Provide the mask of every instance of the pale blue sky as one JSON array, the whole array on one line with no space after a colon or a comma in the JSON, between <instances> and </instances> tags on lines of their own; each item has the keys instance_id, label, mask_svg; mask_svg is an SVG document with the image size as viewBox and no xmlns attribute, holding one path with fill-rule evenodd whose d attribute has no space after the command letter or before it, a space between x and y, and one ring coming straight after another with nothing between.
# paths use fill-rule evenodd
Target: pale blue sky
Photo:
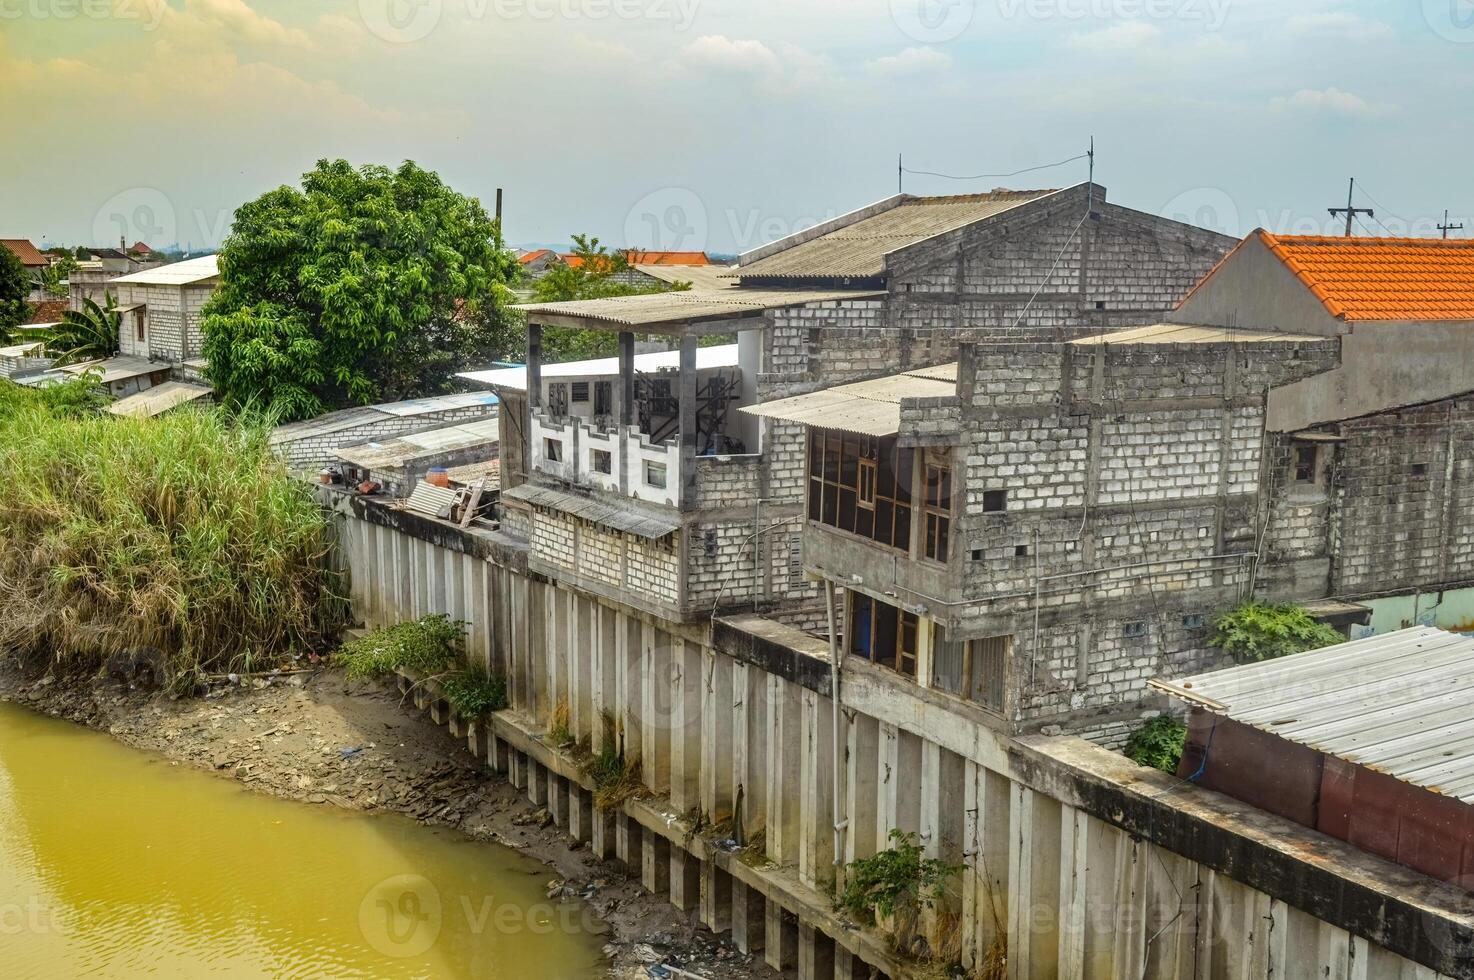
<instances>
[{"instance_id":1,"label":"pale blue sky","mask_svg":"<svg viewBox=\"0 0 1474 980\"><path fill-rule=\"evenodd\" d=\"M495 186L507 188L507 232L513 242L562 242L584 230L615 244L737 251L893 193L897 152L911 168L961 174L1006 172L1079 154L1095 134L1099 179L1116 202L1244 233L1259 224L1285 231L1324 230L1353 173L1379 208L1368 229L1428 234L1447 208L1474 229L1469 109L1474 103L1474 0L411 0L0 0L0 236L72 242L127 237L217 244L237 204L298 175L323 156L392 164L410 157L490 205ZM1017 178L963 182L908 176L906 190L922 193L1066 185L1086 177L1079 163Z\"/></svg>"}]
</instances>

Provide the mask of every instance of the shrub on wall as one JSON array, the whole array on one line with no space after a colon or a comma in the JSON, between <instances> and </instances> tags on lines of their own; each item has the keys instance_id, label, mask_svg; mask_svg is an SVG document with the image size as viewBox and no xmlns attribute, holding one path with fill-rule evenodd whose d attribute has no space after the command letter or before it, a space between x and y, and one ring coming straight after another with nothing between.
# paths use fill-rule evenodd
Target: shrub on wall
<instances>
[{"instance_id":1,"label":"shrub on wall","mask_svg":"<svg viewBox=\"0 0 1474 980\"><path fill-rule=\"evenodd\" d=\"M1171 774L1176 773L1185 745L1186 727L1170 716L1162 715L1152 719L1133 731L1123 749L1123 753L1137 763Z\"/></svg>"},{"instance_id":2,"label":"shrub on wall","mask_svg":"<svg viewBox=\"0 0 1474 980\"><path fill-rule=\"evenodd\" d=\"M1210 643L1226 652L1238 663L1260 662L1344 642L1346 638L1334 628L1311 617L1303 607L1292 604L1273 605L1251 600L1215 618Z\"/></svg>"}]
</instances>

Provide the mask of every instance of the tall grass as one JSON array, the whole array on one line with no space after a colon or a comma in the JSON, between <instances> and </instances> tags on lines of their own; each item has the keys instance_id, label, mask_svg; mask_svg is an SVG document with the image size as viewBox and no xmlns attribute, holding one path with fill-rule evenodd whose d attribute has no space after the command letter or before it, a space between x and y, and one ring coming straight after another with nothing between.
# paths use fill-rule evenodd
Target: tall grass
<instances>
[{"instance_id":1,"label":"tall grass","mask_svg":"<svg viewBox=\"0 0 1474 980\"><path fill-rule=\"evenodd\" d=\"M266 420L232 420L215 410L182 410L153 419L122 418L99 413L76 383L37 393L0 380L0 620L0 650L85 669L116 653L144 649L160 651L167 681L186 684L201 670L249 670L282 655L320 646L338 628L343 610L325 561L330 527L306 486L291 479L268 448Z\"/></svg>"}]
</instances>

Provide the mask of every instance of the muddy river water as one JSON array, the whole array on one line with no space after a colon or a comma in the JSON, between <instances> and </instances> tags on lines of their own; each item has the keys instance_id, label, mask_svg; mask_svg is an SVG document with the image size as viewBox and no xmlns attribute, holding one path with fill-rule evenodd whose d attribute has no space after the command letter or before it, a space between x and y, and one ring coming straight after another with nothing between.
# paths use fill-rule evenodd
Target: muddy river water
<instances>
[{"instance_id":1,"label":"muddy river water","mask_svg":"<svg viewBox=\"0 0 1474 980\"><path fill-rule=\"evenodd\" d=\"M240 978L584 978L603 973L597 924L582 905L546 900L547 870L509 848L476 842L393 815L365 815L256 795L229 781L125 747L108 736L0 703L0 975L8 979L77 977Z\"/></svg>"}]
</instances>

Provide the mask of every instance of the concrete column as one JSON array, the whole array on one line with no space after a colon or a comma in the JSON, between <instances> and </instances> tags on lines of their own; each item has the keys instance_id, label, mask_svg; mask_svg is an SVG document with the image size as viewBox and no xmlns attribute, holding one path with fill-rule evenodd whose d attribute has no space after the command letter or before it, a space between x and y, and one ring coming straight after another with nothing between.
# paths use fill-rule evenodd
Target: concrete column
<instances>
[{"instance_id":1,"label":"concrete column","mask_svg":"<svg viewBox=\"0 0 1474 980\"><path fill-rule=\"evenodd\" d=\"M642 689L640 708L642 743L642 773L646 787L656 794L671 792L672 782L672 729L677 689L674 680L677 669L676 653L669 636L648 623L633 621L631 625L630 642L634 645L637 636L642 663L640 678Z\"/></svg>"},{"instance_id":2,"label":"concrete column","mask_svg":"<svg viewBox=\"0 0 1474 980\"><path fill-rule=\"evenodd\" d=\"M587 843L592 835L592 816L594 808L592 794L575 783L568 781L568 815L567 828L569 835L573 840Z\"/></svg>"},{"instance_id":3,"label":"concrete column","mask_svg":"<svg viewBox=\"0 0 1474 980\"><path fill-rule=\"evenodd\" d=\"M801 750L801 723L800 688L778 676L769 674L766 678L768 726L767 753L767 799L766 848L768 858L780 865L796 864L799 857L798 837L800 788L793 779L795 764Z\"/></svg>"},{"instance_id":4,"label":"concrete column","mask_svg":"<svg viewBox=\"0 0 1474 980\"><path fill-rule=\"evenodd\" d=\"M733 661L732 758L734 818L740 817L741 826L737 828L737 838L745 843L765 826L767 789L766 767L766 686L762 669Z\"/></svg>"},{"instance_id":5,"label":"concrete column","mask_svg":"<svg viewBox=\"0 0 1474 980\"><path fill-rule=\"evenodd\" d=\"M717 824L731 817L733 797L733 728L733 686L732 659L707 648L699 648L702 673L701 703L700 774L700 804L710 823Z\"/></svg>"},{"instance_id":6,"label":"concrete column","mask_svg":"<svg viewBox=\"0 0 1474 980\"><path fill-rule=\"evenodd\" d=\"M871 970L860 958L836 942L834 954L834 973L836 980L870 980Z\"/></svg>"},{"instance_id":7,"label":"concrete column","mask_svg":"<svg viewBox=\"0 0 1474 980\"><path fill-rule=\"evenodd\" d=\"M670 859L670 902L678 909L688 912L698 907L701 893L702 862L679 846L669 847Z\"/></svg>"},{"instance_id":8,"label":"concrete column","mask_svg":"<svg viewBox=\"0 0 1474 980\"><path fill-rule=\"evenodd\" d=\"M624 437L625 433L634 423L635 391L634 346L634 335L629 332L620 332L618 340L619 378L614 387L615 410L621 436L617 441L617 449L621 494L629 495L631 486L630 465L627 441Z\"/></svg>"},{"instance_id":9,"label":"concrete column","mask_svg":"<svg viewBox=\"0 0 1474 980\"><path fill-rule=\"evenodd\" d=\"M699 784L701 728L700 715L702 688L702 658L698 646L673 637L670 641L674 665L672 672L673 709L671 730L669 734L671 759L670 776L670 794L672 806L679 812L685 812L700 805Z\"/></svg>"},{"instance_id":10,"label":"concrete column","mask_svg":"<svg viewBox=\"0 0 1474 980\"><path fill-rule=\"evenodd\" d=\"M731 924L734 945L743 953L749 955L763 951L764 946L766 899L761 891L734 879Z\"/></svg>"},{"instance_id":11,"label":"concrete column","mask_svg":"<svg viewBox=\"0 0 1474 980\"><path fill-rule=\"evenodd\" d=\"M1060 846L1059 961L1060 975L1066 977L1084 976L1087 923L1087 885L1089 877L1088 834L1088 814L1073 808L1068 808L1062 813Z\"/></svg>"},{"instance_id":12,"label":"concrete column","mask_svg":"<svg viewBox=\"0 0 1474 980\"><path fill-rule=\"evenodd\" d=\"M691 511L696 508L696 480L695 461L698 450L697 429L697 389L698 381L696 365L698 338L690 333L681 336L679 385L680 445L680 510Z\"/></svg>"},{"instance_id":13,"label":"concrete column","mask_svg":"<svg viewBox=\"0 0 1474 980\"><path fill-rule=\"evenodd\" d=\"M798 943L798 980L834 980L835 972L833 940L821 931L800 921Z\"/></svg>"},{"instance_id":14,"label":"concrete column","mask_svg":"<svg viewBox=\"0 0 1474 980\"><path fill-rule=\"evenodd\" d=\"M733 877L714 861L702 862L700 892L700 914L702 923L713 932L718 933L731 929L734 886Z\"/></svg>"},{"instance_id":15,"label":"concrete column","mask_svg":"<svg viewBox=\"0 0 1474 980\"><path fill-rule=\"evenodd\" d=\"M547 805L549 790L549 771L539 763L529 760L528 765L528 775L527 794L529 801L535 805L542 806Z\"/></svg>"},{"instance_id":16,"label":"concrete column","mask_svg":"<svg viewBox=\"0 0 1474 980\"><path fill-rule=\"evenodd\" d=\"M640 623L621 612L610 610L610 633L611 655L608 668L613 674L614 713L618 723L618 738L617 751L627 759L641 759L642 770L650 767L645 760L643 737L642 709L644 677L643 652Z\"/></svg>"},{"instance_id":17,"label":"concrete column","mask_svg":"<svg viewBox=\"0 0 1474 980\"><path fill-rule=\"evenodd\" d=\"M856 712L846 713L842 730L846 738L846 757L847 775L845 786L847 798L845 812L848 825L845 837L845 861L849 862L874 854L877 849L877 822L879 726L875 718Z\"/></svg>"},{"instance_id":18,"label":"concrete column","mask_svg":"<svg viewBox=\"0 0 1474 980\"><path fill-rule=\"evenodd\" d=\"M788 912L775 900L767 899L765 913L765 937L764 958L768 966L775 970L786 971L794 968L798 961L798 924L796 916Z\"/></svg>"},{"instance_id":19,"label":"concrete column","mask_svg":"<svg viewBox=\"0 0 1474 980\"><path fill-rule=\"evenodd\" d=\"M568 650L570 661L572 730L577 738L593 737L603 727L594 706L593 676L595 663L602 654L602 636L599 630L598 605L593 600L575 594L572 604L574 639Z\"/></svg>"},{"instance_id":20,"label":"concrete column","mask_svg":"<svg viewBox=\"0 0 1474 980\"><path fill-rule=\"evenodd\" d=\"M594 604L590 654L592 658L590 676L592 700L592 747L595 754L602 752L608 739L614 737L613 751L621 753L617 734L623 723L620 708L621 699L615 691L619 675L616 664L620 654L616 640L618 612L601 604Z\"/></svg>"},{"instance_id":21,"label":"concrete column","mask_svg":"<svg viewBox=\"0 0 1474 980\"><path fill-rule=\"evenodd\" d=\"M642 853L641 878L644 889L653 894L662 894L670 888L671 856L672 849L669 840L658 834L650 832Z\"/></svg>"},{"instance_id":22,"label":"concrete column","mask_svg":"<svg viewBox=\"0 0 1474 980\"><path fill-rule=\"evenodd\" d=\"M554 820L555 827L567 830L570 800L570 786L566 778L549 771L548 784L548 809Z\"/></svg>"},{"instance_id":23,"label":"concrete column","mask_svg":"<svg viewBox=\"0 0 1474 980\"><path fill-rule=\"evenodd\" d=\"M613 812L600 809L591 802L589 808L590 832L589 846L591 854L600 860L607 860L615 857L618 850L617 843L616 817Z\"/></svg>"},{"instance_id":24,"label":"concrete column","mask_svg":"<svg viewBox=\"0 0 1474 980\"><path fill-rule=\"evenodd\" d=\"M637 821L623 813L615 813L615 850L616 856L625 866L628 874L640 873L642 858L643 828Z\"/></svg>"},{"instance_id":25,"label":"concrete column","mask_svg":"<svg viewBox=\"0 0 1474 980\"><path fill-rule=\"evenodd\" d=\"M528 335L527 368L527 403L530 411L535 411L541 408L543 399L542 386L542 325L530 322L527 326ZM529 432L531 426L524 424L522 432Z\"/></svg>"},{"instance_id":26,"label":"concrete column","mask_svg":"<svg viewBox=\"0 0 1474 980\"><path fill-rule=\"evenodd\" d=\"M832 749L831 702L812 691L804 690L801 695L802 711L802 741L800 757L800 828L799 879L810 888L822 889L834 879L834 816L832 806L832 769L834 762Z\"/></svg>"},{"instance_id":27,"label":"concrete column","mask_svg":"<svg viewBox=\"0 0 1474 980\"><path fill-rule=\"evenodd\" d=\"M528 759L525 753L513 750L509 755L509 780L515 789L525 790L530 782L528 774Z\"/></svg>"}]
</instances>

